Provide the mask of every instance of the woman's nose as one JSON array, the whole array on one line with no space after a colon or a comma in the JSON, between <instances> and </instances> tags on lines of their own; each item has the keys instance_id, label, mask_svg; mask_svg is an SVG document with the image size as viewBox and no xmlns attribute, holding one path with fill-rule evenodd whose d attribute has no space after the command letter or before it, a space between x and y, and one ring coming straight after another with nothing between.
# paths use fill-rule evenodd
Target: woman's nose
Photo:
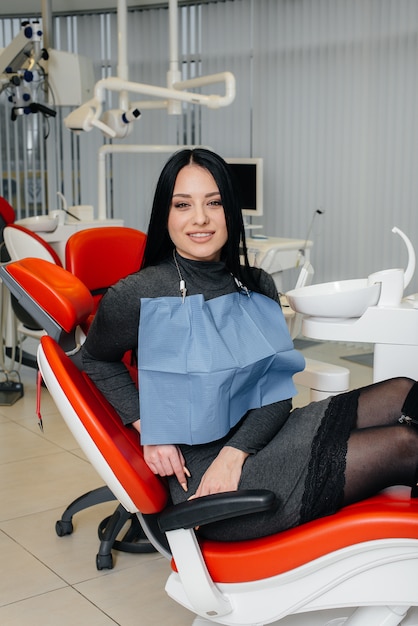
<instances>
[{"instance_id":1,"label":"woman's nose","mask_svg":"<svg viewBox=\"0 0 418 626\"><path fill-rule=\"evenodd\" d=\"M204 207L197 207L195 211L194 219L194 223L201 225L208 223L209 219Z\"/></svg>"}]
</instances>

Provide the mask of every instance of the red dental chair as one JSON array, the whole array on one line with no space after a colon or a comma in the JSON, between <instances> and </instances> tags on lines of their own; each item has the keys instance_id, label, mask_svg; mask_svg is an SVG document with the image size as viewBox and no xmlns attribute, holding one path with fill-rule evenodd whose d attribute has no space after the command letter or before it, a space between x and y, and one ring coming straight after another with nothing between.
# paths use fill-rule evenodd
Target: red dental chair
<instances>
[{"instance_id":1,"label":"red dental chair","mask_svg":"<svg viewBox=\"0 0 418 626\"><path fill-rule=\"evenodd\" d=\"M139 270L142 262L146 240L145 232L126 227L99 227L79 231L72 235L67 242L65 253L66 268L83 282L91 293L93 300L92 310L87 319L80 324L83 334L87 332L101 299L109 287L129 274ZM112 515L105 518L99 525L98 532L100 543L96 559L96 565L99 570L113 567L112 549L135 553L149 552L155 550L144 535L136 517L128 512L119 504ZM62 265L57 255L42 238L21 226L13 224L4 229L6 246L13 262L29 256L42 258L58 265ZM83 494L69 504L55 526L58 536L70 535L73 531L73 517L82 510L104 502L115 500L114 496L106 485ZM43 327L36 324L31 316L17 302L12 293L13 308L19 311L19 317L31 326L31 335L39 338L44 332ZM126 364L134 378L137 370L130 363L131 355L126 354ZM25 330L20 323L18 330L24 334ZM28 364L28 356L24 363Z\"/></svg>"},{"instance_id":2,"label":"red dental chair","mask_svg":"<svg viewBox=\"0 0 418 626\"><path fill-rule=\"evenodd\" d=\"M194 626L221 624L233 626L259 626L276 623L280 626L410 626L418 625L418 500L410 499L410 490L405 488L392 489L362 502L344 508L336 514L275 535L255 540L230 543L201 540L194 528L215 520L265 510L274 505L274 495L265 491L234 492L201 498L175 506L169 506L166 485L145 465L136 436L123 427L117 415L90 380L63 351L71 349L73 328L87 319L92 307L91 295L78 279L57 266L52 273L39 259L26 259L0 268L0 276L50 335L43 338L38 353L38 362L45 382L61 414L83 451L112 492L128 511L137 515L146 534L155 547L171 561L172 570L166 585L168 595L195 614Z\"/></svg>"},{"instance_id":3,"label":"red dental chair","mask_svg":"<svg viewBox=\"0 0 418 626\"><path fill-rule=\"evenodd\" d=\"M79 278L92 294L94 304L91 313L81 326L86 334L102 297L108 288L119 280L140 269L146 242L146 234L138 230L126 227L99 227L79 231L72 235L66 243L65 256L65 268ZM100 542L99 550L96 556L97 570L113 568L112 549L135 553L153 552L153 547L145 537L136 516L129 513L120 503L112 515L105 518L99 525L98 531ZM56 524L56 532L60 537L73 532L73 516L85 508L116 499L109 487L104 486L85 493L69 504ZM132 354L125 355L125 363L135 380L136 369L132 364ZM125 526L128 525L121 539L116 539Z\"/></svg>"}]
</instances>

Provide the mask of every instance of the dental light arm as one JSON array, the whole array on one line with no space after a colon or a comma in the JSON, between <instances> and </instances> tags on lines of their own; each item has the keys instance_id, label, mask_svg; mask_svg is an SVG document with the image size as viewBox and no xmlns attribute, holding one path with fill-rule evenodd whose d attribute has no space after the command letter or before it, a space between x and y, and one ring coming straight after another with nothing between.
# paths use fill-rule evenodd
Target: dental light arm
<instances>
[{"instance_id":1,"label":"dental light arm","mask_svg":"<svg viewBox=\"0 0 418 626\"><path fill-rule=\"evenodd\" d=\"M139 109L143 103L147 109L147 102L136 102L129 111L117 110L109 111L102 116L102 106L105 91L137 93L165 100L164 106L168 107L169 103L173 101L184 102L206 106L213 109L227 106L232 103L235 97L235 76L229 72L226 72L174 83L172 87L161 87L128 81L117 77L109 77L96 82L93 98L70 113L64 120L65 126L74 132L89 131L96 127L109 137L125 137L127 132L124 124L129 124L132 119L137 119L139 115L135 116L134 111ZM221 82L225 82L225 95L207 95L184 91L187 88L193 88ZM124 114L128 121L123 120Z\"/></svg>"},{"instance_id":2,"label":"dental light arm","mask_svg":"<svg viewBox=\"0 0 418 626\"><path fill-rule=\"evenodd\" d=\"M166 87L162 87L129 81L128 76L127 47L127 0L117 0L118 28L118 56L117 77L109 77L98 81L95 85L94 96L88 103L70 113L64 120L65 126L74 132L88 131L97 126L108 137L124 138L130 131L132 121L139 118L139 110L163 108L171 115L180 115L182 111L181 102L206 106L213 109L230 105L235 98L236 88L234 75L229 71L182 81L179 66L178 43L178 0L168 0L169 16L169 69L166 76ZM119 109L108 111L102 115L102 107L105 100L105 91L119 92ZM225 83L225 95L194 93L186 90L214 84ZM129 103L129 95L133 93L148 96L155 99Z\"/></svg>"},{"instance_id":3,"label":"dental light arm","mask_svg":"<svg viewBox=\"0 0 418 626\"><path fill-rule=\"evenodd\" d=\"M133 107L126 111L119 109L106 111L102 117L102 122L107 128L107 130L102 129L102 132L110 138L114 137L123 138L129 134L132 128L131 123L139 118L142 115L137 107ZM109 129L115 134L111 135Z\"/></svg>"},{"instance_id":4,"label":"dental light arm","mask_svg":"<svg viewBox=\"0 0 418 626\"><path fill-rule=\"evenodd\" d=\"M100 101L93 98L70 113L64 120L66 127L75 132L87 131L85 132L90 132L94 126L110 137L116 137L116 132L109 126L100 121L100 117L102 113L102 107Z\"/></svg>"}]
</instances>

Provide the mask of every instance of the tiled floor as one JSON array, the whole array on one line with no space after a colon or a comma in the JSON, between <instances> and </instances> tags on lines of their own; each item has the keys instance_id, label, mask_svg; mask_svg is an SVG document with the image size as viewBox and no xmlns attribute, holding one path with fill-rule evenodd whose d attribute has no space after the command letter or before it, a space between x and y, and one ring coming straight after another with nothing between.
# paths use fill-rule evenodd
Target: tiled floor
<instances>
[{"instance_id":1,"label":"tiled floor","mask_svg":"<svg viewBox=\"0 0 418 626\"><path fill-rule=\"evenodd\" d=\"M95 626L119 625L124 626L159 626L164 623L173 626L189 626L194 616L167 598L163 588L169 572L169 564L164 558L155 554L138 555L115 552L115 566L113 570L97 571L95 560L98 547L97 524L116 507L114 503L104 504L79 513L74 518L74 534L60 538L55 534L55 523L69 502L80 494L101 484L94 470L84 458L44 388L42 392L43 434L39 429L35 412L35 371L23 367L22 375L26 396L10 407L0 406L0 569L1 573L0 596L0 623L9 626L72 626L76 624ZM339 360L340 355L362 353L363 347L338 344L319 344L304 350L306 356L347 366L351 371L352 387L371 382L371 368ZM302 392L297 401L303 405L308 399Z\"/></svg>"}]
</instances>

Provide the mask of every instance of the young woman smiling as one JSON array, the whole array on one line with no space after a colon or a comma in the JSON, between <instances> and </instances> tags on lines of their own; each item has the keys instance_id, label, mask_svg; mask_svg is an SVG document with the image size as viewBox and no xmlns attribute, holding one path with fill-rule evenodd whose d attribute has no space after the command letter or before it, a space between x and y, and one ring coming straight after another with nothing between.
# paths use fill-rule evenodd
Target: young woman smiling
<instances>
[{"instance_id":1,"label":"young woman smiling","mask_svg":"<svg viewBox=\"0 0 418 626\"><path fill-rule=\"evenodd\" d=\"M199 531L214 539L236 540L267 535L336 511L340 507L395 484L416 485L418 458L418 386L412 379L396 378L292 410L293 374L304 368L304 357L293 348L272 278L261 270L249 267L241 209L228 166L220 156L206 149L182 150L171 157L161 173L155 193L142 270L117 283L103 299L83 348L84 368L118 412L125 425L138 429L146 461L155 473L167 477L173 502L213 493L248 488L266 488L277 494L276 510L212 524ZM139 393L121 359L131 349L138 357Z\"/></svg>"}]
</instances>

